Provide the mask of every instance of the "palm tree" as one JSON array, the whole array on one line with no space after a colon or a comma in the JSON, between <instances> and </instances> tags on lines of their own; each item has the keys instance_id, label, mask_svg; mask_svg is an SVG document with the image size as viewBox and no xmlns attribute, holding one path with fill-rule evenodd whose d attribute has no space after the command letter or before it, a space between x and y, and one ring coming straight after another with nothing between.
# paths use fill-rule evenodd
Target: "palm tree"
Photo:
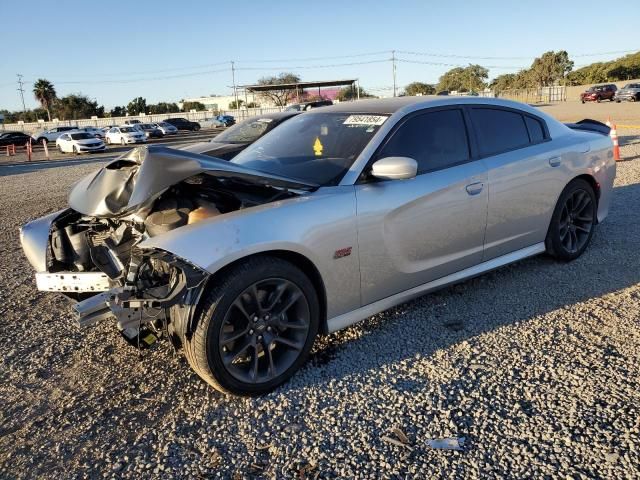
<instances>
[{"instance_id":1,"label":"palm tree","mask_svg":"<svg viewBox=\"0 0 640 480\"><path fill-rule=\"evenodd\" d=\"M39 101L41 105L47 112L48 117L48 121L51 121L50 107L51 107L56 98L56 92L54 87L52 83L45 79L38 79L34 85L33 91L35 98Z\"/></svg>"}]
</instances>

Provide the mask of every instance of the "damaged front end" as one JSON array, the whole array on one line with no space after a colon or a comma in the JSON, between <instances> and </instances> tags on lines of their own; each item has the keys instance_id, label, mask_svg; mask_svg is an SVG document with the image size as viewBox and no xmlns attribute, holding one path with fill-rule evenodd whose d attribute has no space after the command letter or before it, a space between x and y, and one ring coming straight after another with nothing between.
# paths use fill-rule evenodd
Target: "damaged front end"
<instances>
[{"instance_id":1,"label":"damaged front end","mask_svg":"<svg viewBox=\"0 0 640 480\"><path fill-rule=\"evenodd\" d=\"M290 189L304 190L314 187L289 180L262 174L213 158L161 147L142 147L133 150L79 181L74 187L69 198L70 208L33 221L21 228L21 241L25 254L36 271L36 282L39 290L62 293L78 301L75 308L80 326L87 326L106 319L115 319L119 329L126 339L139 346L153 342L157 336L179 331L175 324L192 311L200 296L210 272L168 252L141 248L146 239L232 212L299 195ZM172 312L181 319L171 319Z\"/></svg>"}]
</instances>

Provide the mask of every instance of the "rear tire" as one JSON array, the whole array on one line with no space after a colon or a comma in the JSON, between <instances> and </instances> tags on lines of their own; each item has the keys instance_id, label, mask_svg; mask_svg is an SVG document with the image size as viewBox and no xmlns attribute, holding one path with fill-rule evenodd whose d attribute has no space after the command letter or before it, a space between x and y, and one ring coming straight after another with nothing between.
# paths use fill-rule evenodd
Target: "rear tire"
<instances>
[{"instance_id":1,"label":"rear tire","mask_svg":"<svg viewBox=\"0 0 640 480\"><path fill-rule=\"evenodd\" d=\"M79 153L75 145L73 145L72 148L72 153L76 155L79 155Z\"/></svg>"},{"instance_id":2,"label":"rear tire","mask_svg":"<svg viewBox=\"0 0 640 480\"><path fill-rule=\"evenodd\" d=\"M595 193L591 185L583 179L574 179L565 188L561 194L554 211L545 241L547 253L554 258L565 261L570 261L579 257L587 248L591 240L597 219L597 201Z\"/></svg>"},{"instance_id":3,"label":"rear tire","mask_svg":"<svg viewBox=\"0 0 640 480\"><path fill-rule=\"evenodd\" d=\"M209 289L204 292L192 327L181 335L186 358L194 370L202 379L221 392L242 395L257 395L269 392L289 379L307 359L317 333L319 324L319 306L316 291L307 276L291 263L273 257L254 257L234 267L217 279Z\"/></svg>"},{"instance_id":4,"label":"rear tire","mask_svg":"<svg viewBox=\"0 0 640 480\"><path fill-rule=\"evenodd\" d=\"M600 103L601 101L601 97L597 97L596 100L597 103Z\"/></svg>"},{"instance_id":5,"label":"rear tire","mask_svg":"<svg viewBox=\"0 0 640 480\"><path fill-rule=\"evenodd\" d=\"M121 142L120 142L122 146L126 146L126 142L124 138L121 138Z\"/></svg>"}]
</instances>

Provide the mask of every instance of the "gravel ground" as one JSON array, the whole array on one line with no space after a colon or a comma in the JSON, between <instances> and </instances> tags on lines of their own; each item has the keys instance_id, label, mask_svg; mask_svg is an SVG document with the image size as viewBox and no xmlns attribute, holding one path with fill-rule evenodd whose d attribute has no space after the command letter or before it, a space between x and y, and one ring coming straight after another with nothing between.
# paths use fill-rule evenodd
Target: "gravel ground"
<instances>
[{"instance_id":1,"label":"gravel ground","mask_svg":"<svg viewBox=\"0 0 640 480\"><path fill-rule=\"evenodd\" d=\"M640 258L640 161L620 162L611 215L597 230L591 246L579 260L563 265L543 256L530 259L376 315L358 325L319 341L310 363L286 385L265 397L252 399L225 397L208 388L164 342L140 355L120 338L113 325L107 323L81 333L75 325L66 299L36 292L31 270L20 251L17 229L23 222L64 206L70 184L96 166L84 164L27 171L0 167L0 354L0 478L463 478L631 478L640 476ZM465 437L464 451L430 450L428 438ZM623 156L638 158L638 142L623 146Z\"/></svg>"}]
</instances>

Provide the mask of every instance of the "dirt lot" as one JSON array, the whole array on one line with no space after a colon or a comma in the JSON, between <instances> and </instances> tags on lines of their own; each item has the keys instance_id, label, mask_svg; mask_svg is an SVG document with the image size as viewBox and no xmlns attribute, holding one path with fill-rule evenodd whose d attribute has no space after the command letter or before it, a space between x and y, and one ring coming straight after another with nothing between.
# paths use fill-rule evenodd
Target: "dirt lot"
<instances>
[{"instance_id":1,"label":"dirt lot","mask_svg":"<svg viewBox=\"0 0 640 480\"><path fill-rule=\"evenodd\" d=\"M319 341L312 360L291 382L266 397L251 399L225 398L206 386L165 342L141 354L127 345L110 323L80 332L64 298L36 292L31 269L19 249L18 227L26 221L63 207L70 184L96 167L96 163L31 165L26 167L0 167L0 421L0 478L543 478L636 478L640 477L640 258L640 145L637 132L628 136L622 156L637 159L620 163L610 216L596 231L592 245L580 259L566 265L543 256L527 260L377 315L358 325ZM428 438L465 437L463 452L429 449ZM394 428L408 436L408 447L395 445L400 434Z\"/></svg>"},{"instance_id":2,"label":"dirt lot","mask_svg":"<svg viewBox=\"0 0 640 480\"><path fill-rule=\"evenodd\" d=\"M609 118L616 124L635 125L640 126L640 102L623 102L619 103L606 101L600 103L594 102L588 102L584 104L576 101L567 102L550 105L541 106L540 109L552 115L559 120L565 122L579 121L585 118L589 118L604 122Z\"/></svg>"}]
</instances>

